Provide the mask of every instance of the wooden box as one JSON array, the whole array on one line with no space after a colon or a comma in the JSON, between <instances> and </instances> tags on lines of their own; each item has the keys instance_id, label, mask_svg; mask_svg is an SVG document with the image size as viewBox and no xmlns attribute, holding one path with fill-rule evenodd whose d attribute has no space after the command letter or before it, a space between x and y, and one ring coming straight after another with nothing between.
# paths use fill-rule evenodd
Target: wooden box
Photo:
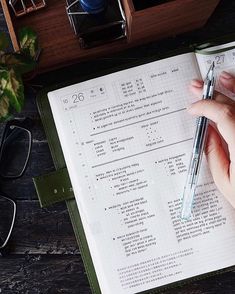
<instances>
[{"instance_id":1,"label":"wooden box","mask_svg":"<svg viewBox=\"0 0 235 294\"><path fill-rule=\"evenodd\" d=\"M89 49L81 49L77 38L74 34L73 30L70 25L65 9L66 4L65 0L46 0L47 7L22 17L16 18L8 4L8 0L1 0L3 10L7 23L14 49L17 51L20 48L17 40L17 32L20 27L29 26L33 28L37 33L39 37L39 42L43 50L40 58L39 71L43 72L75 63L89 59L110 55L115 52L140 44L188 31L198 28L203 26L219 2L219 0L174 0L158 5L139 10L136 7L136 1L142 1L142 3L155 2L159 2L156 0L122 0L128 26L128 35L127 39L121 39L111 43Z\"/></svg>"},{"instance_id":2,"label":"wooden box","mask_svg":"<svg viewBox=\"0 0 235 294\"><path fill-rule=\"evenodd\" d=\"M160 1L142 0L126 0L123 1L128 27L128 38L129 42L136 42L140 43L162 38L193 30L203 26L219 2L219 0L173 0L154 6L151 5ZM149 8L149 3L151 3Z\"/></svg>"}]
</instances>

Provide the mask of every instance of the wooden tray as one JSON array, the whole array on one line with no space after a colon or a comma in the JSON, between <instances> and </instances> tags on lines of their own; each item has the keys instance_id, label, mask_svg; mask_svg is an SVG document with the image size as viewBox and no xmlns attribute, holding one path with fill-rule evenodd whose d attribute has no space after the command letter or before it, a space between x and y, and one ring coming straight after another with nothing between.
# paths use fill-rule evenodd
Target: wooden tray
<instances>
[{"instance_id":1,"label":"wooden tray","mask_svg":"<svg viewBox=\"0 0 235 294\"><path fill-rule=\"evenodd\" d=\"M74 34L69 22L65 9L65 1L59 0L46 0L47 7L22 17L16 18L7 3L7 0L1 0L3 10L7 23L14 49L17 51L19 48L16 35L19 27L30 26L38 33L40 45L43 49L40 59L39 66L39 72L43 72L83 61L89 59L110 55L115 52L150 41L188 31L201 27L212 13L219 1L220 0L175 0L159 5L138 11L135 11L134 0L122 0L128 23L128 40L124 39L90 49L81 49L77 38ZM181 13L183 7L185 12Z\"/></svg>"},{"instance_id":2,"label":"wooden tray","mask_svg":"<svg viewBox=\"0 0 235 294\"><path fill-rule=\"evenodd\" d=\"M169 0L163 4L148 7L149 3L159 2L160 1L140 0L125 0L123 3L125 10L128 26L128 36L129 42L137 42L139 39L143 42L147 42L154 39L159 39L167 37L192 30L203 26L206 22L220 1L220 0ZM142 9L138 9L136 2L141 3Z\"/></svg>"}]
</instances>

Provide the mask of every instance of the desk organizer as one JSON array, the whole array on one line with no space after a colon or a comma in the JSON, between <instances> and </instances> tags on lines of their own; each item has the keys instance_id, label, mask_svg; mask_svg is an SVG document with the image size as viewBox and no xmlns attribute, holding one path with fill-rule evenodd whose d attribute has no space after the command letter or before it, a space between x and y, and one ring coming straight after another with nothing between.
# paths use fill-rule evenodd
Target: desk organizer
<instances>
[{"instance_id":1,"label":"desk organizer","mask_svg":"<svg viewBox=\"0 0 235 294\"><path fill-rule=\"evenodd\" d=\"M84 11L81 4L79 0L67 0L67 6L66 8L69 20L80 43L80 48L90 48L98 46L102 44L108 43L126 37L126 22L124 14L122 7L121 0L109 0L105 9L105 10L98 14L89 14Z\"/></svg>"},{"instance_id":2,"label":"desk organizer","mask_svg":"<svg viewBox=\"0 0 235 294\"><path fill-rule=\"evenodd\" d=\"M18 51L19 47L17 39L17 33L18 29L24 26L30 26L38 33L40 45L43 49L42 53L40 57L39 72L44 72L86 60L103 56L110 56L114 53L134 46L166 37L193 30L203 26L219 2L219 0L178 0L166 1L150 0L146 1L142 0L122 0L123 8L125 12L128 29L127 39L123 39L93 48L85 49L81 49L78 39L70 25L65 8L67 2L60 0L47 0L47 6L43 9L33 13L17 18L15 16L8 4L8 0L1 0L3 10L7 23L14 50Z\"/></svg>"}]
</instances>

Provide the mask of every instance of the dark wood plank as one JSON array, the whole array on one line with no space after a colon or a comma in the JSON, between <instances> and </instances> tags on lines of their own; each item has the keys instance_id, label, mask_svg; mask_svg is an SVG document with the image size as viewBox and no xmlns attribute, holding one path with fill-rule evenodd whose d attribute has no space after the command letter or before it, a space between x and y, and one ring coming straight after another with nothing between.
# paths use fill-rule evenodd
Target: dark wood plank
<instances>
[{"instance_id":1,"label":"dark wood plank","mask_svg":"<svg viewBox=\"0 0 235 294\"><path fill-rule=\"evenodd\" d=\"M72 293L86 294L91 293L88 284L87 277L86 277L80 256L66 256L62 255L58 256L28 255L21 256L13 255L6 259L2 258L0 261L1 270L0 281L0 293L7 294L52 294L63 293L74 294Z\"/></svg>"},{"instance_id":2,"label":"dark wood plank","mask_svg":"<svg viewBox=\"0 0 235 294\"><path fill-rule=\"evenodd\" d=\"M18 254L67 254L74 255L79 254L79 250L73 231L65 203L56 204L52 207L41 209L38 201L32 201L28 200L22 201L22 200L17 202L17 211L16 222L9 245L11 253Z\"/></svg>"},{"instance_id":3,"label":"dark wood plank","mask_svg":"<svg viewBox=\"0 0 235 294\"><path fill-rule=\"evenodd\" d=\"M7 27L4 17L3 12L1 8L1 5L0 7L0 27L1 31L3 31L8 33Z\"/></svg>"}]
</instances>

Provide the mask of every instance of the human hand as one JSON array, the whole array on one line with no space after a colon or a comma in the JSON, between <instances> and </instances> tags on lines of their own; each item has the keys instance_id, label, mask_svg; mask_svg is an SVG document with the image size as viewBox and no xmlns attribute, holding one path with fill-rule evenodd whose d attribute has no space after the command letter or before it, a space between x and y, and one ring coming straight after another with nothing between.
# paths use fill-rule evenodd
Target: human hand
<instances>
[{"instance_id":1,"label":"human hand","mask_svg":"<svg viewBox=\"0 0 235 294\"><path fill-rule=\"evenodd\" d=\"M218 92L214 92L214 100L201 100L193 104L188 108L188 112L193 115L200 116L204 116L211 120L215 125L208 125L208 134L205 146L205 153L211 173L216 185L220 191L227 199L235 209L235 101ZM219 78L222 85L227 89L233 93L235 93L235 77L226 72L222 72ZM203 82L199 80L193 80L190 85L190 89L197 97L201 99L202 93Z\"/></svg>"}]
</instances>

